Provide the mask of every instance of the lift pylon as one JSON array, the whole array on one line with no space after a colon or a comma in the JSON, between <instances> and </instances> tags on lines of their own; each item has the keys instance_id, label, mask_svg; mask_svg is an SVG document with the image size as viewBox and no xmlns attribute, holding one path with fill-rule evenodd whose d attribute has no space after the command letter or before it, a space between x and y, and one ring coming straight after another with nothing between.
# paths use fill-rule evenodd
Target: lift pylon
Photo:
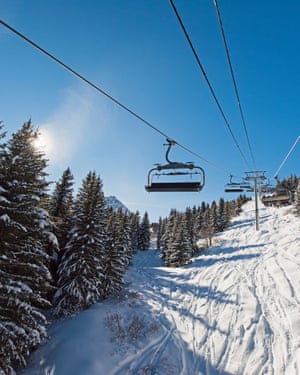
<instances>
[{"instance_id":1,"label":"lift pylon","mask_svg":"<svg viewBox=\"0 0 300 375\"><path fill-rule=\"evenodd\" d=\"M250 172L245 172L246 176L245 179L248 181L253 181L254 185L255 205L256 228L256 230L259 230L259 221L258 202L258 183L262 181L266 180L266 179L265 175L266 171L248 171Z\"/></svg>"}]
</instances>

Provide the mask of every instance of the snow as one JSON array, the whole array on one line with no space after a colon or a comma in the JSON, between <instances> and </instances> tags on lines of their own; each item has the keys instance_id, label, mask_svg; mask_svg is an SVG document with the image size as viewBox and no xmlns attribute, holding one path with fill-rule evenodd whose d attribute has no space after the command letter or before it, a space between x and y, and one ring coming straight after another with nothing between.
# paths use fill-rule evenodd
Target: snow
<instances>
[{"instance_id":1,"label":"snow","mask_svg":"<svg viewBox=\"0 0 300 375\"><path fill-rule=\"evenodd\" d=\"M0 216L0 220L1 220L6 223L9 223L11 221L10 217L6 214L4 214Z\"/></svg>"},{"instance_id":2,"label":"snow","mask_svg":"<svg viewBox=\"0 0 300 375\"><path fill-rule=\"evenodd\" d=\"M159 374L164 375L235 374L300 374L300 220L291 213L291 207L278 208L260 207L260 231L255 230L253 202L248 202L243 208L242 214L235 219L228 230L215 236L213 247L203 252L188 265L181 268L167 268L162 266L159 254L156 250L141 251L134 256L133 265L127 270L125 287L118 296L94 305L89 309L72 318L55 322L50 328L51 339L31 356L28 368L21 373L25 375L80 375L85 374L94 375ZM133 322L140 323L132 330Z\"/></svg>"},{"instance_id":3,"label":"snow","mask_svg":"<svg viewBox=\"0 0 300 375\"><path fill-rule=\"evenodd\" d=\"M9 202L5 197L0 195L0 203L3 204L9 203ZM1 194L1 189L0 191ZM0 187L1 188L1 185Z\"/></svg>"}]
</instances>

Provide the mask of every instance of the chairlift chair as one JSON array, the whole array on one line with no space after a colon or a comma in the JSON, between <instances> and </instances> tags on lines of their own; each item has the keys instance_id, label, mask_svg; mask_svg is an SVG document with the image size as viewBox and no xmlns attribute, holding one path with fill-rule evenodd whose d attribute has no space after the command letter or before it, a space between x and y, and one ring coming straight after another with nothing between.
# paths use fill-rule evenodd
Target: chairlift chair
<instances>
[{"instance_id":1,"label":"chairlift chair","mask_svg":"<svg viewBox=\"0 0 300 375\"><path fill-rule=\"evenodd\" d=\"M248 183L242 182L234 182L232 181L233 175L230 175L230 181L229 183L225 185L224 192L229 193L240 193L244 192L245 189L250 189L251 187Z\"/></svg>"},{"instance_id":2,"label":"chairlift chair","mask_svg":"<svg viewBox=\"0 0 300 375\"><path fill-rule=\"evenodd\" d=\"M269 180L267 181L269 182L264 183L259 185L259 192L262 193L270 193L270 194L276 191L276 186L271 184Z\"/></svg>"},{"instance_id":3,"label":"chairlift chair","mask_svg":"<svg viewBox=\"0 0 300 375\"><path fill-rule=\"evenodd\" d=\"M186 163L176 162L169 161L169 154L171 147L177 143L173 140L167 139L168 145L167 143L168 148L165 156L167 163L164 165L158 164L148 172L148 182L145 188L147 192L200 192L205 184L205 172L201 167L197 166L190 162ZM189 176L190 180L184 178ZM179 178L183 178L183 180L179 180Z\"/></svg>"}]
</instances>

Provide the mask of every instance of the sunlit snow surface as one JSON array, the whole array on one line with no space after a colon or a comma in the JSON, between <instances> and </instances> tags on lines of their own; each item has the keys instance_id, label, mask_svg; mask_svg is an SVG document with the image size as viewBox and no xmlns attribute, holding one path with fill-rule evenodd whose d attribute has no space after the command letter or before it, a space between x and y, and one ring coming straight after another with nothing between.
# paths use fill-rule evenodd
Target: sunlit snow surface
<instances>
[{"instance_id":1,"label":"sunlit snow surface","mask_svg":"<svg viewBox=\"0 0 300 375\"><path fill-rule=\"evenodd\" d=\"M119 297L110 299L96 305L71 319L57 322L49 329L53 338L31 356L27 370L21 373L28 375L42 374L53 375L94 375L159 374L163 375L224 374L300 374L300 220L290 213L291 207L277 209L260 207L260 232L255 230L253 201L244 206L244 212L235 219L227 231L216 236L213 248L205 251L190 264L180 269L173 269L162 267L158 252L153 250L138 253L126 275L126 285ZM143 317L144 326L141 330L141 336L136 339L118 337L104 324L108 317L115 313L124 318L124 325L135 316Z\"/></svg>"}]
</instances>

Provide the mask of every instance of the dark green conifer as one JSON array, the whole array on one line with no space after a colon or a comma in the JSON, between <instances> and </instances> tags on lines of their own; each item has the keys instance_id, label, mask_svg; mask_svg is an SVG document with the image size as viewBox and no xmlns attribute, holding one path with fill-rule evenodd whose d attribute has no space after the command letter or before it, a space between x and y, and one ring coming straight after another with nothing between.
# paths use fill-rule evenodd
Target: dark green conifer
<instances>
[{"instance_id":1,"label":"dark green conifer","mask_svg":"<svg viewBox=\"0 0 300 375\"><path fill-rule=\"evenodd\" d=\"M220 198L218 206L217 223L217 230L220 232L224 231L228 224L228 219L226 215L225 208L225 200L222 198Z\"/></svg>"},{"instance_id":2,"label":"dark green conifer","mask_svg":"<svg viewBox=\"0 0 300 375\"><path fill-rule=\"evenodd\" d=\"M123 277L126 267L127 260L126 251L126 247L120 241L121 237L119 231L122 230L120 221L118 222L117 214L113 214L108 218L107 227L107 239L106 243L107 257L105 272L105 277L104 286L105 296L109 296L111 294L120 291L124 283Z\"/></svg>"},{"instance_id":3,"label":"dark green conifer","mask_svg":"<svg viewBox=\"0 0 300 375\"><path fill-rule=\"evenodd\" d=\"M69 315L84 309L98 301L105 296L104 288L105 272L107 258L106 245L107 238L106 231L106 212L101 178L96 176L95 172L89 172L83 181L76 198L74 206L74 221L73 226L70 232L70 238L65 247L61 262L58 268L58 289L55 295L55 308L54 313L57 315Z\"/></svg>"},{"instance_id":4,"label":"dark green conifer","mask_svg":"<svg viewBox=\"0 0 300 375\"><path fill-rule=\"evenodd\" d=\"M132 248L130 234L129 220L126 213L123 212L122 209L118 209L116 216L116 223L117 237L116 246L118 247L120 255L122 258L124 262L125 268L130 264L133 252L132 253Z\"/></svg>"},{"instance_id":5,"label":"dark green conifer","mask_svg":"<svg viewBox=\"0 0 300 375\"><path fill-rule=\"evenodd\" d=\"M163 232L163 222L161 217L159 217L159 220L157 228L157 236L156 245L157 249L160 249L161 247L161 239Z\"/></svg>"},{"instance_id":6,"label":"dark green conifer","mask_svg":"<svg viewBox=\"0 0 300 375\"><path fill-rule=\"evenodd\" d=\"M46 198L49 183L45 179L47 175L45 171L47 161L43 153L34 147L34 142L38 136L38 132L33 128L30 120L24 124L20 130L13 134L7 145L6 153L1 152L1 180L0 221L0 331L0 361L4 372L13 372L13 367L25 365L27 355L47 337L46 328L46 319L41 308L50 307L49 294L52 290L52 277L48 267L52 258L48 255L57 245L57 241L51 230L52 226L47 211L40 205Z\"/></svg>"},{"instance_id":7,"label":"dark green conifer","mask_svg":"<svg viewBox=\"0 0 300 375\"><path fill-rule=\"evenodd\" d=\"M139 243L138 245L140 250L145 250L149 249L150 245L150 224L148 214L146 211L143 216L142 221L140 225L139 234Z\"/></svg>"},{"instance_id":8,"label":"dark green conifer","mask_svg":"<svg viewBox=\"0 0 300 375\"><path fill-rule=\"evenodd\" d=\"M136 211L136 213L132 214L129 215L129 229L130 239L132 251L133 255L138 249L139 241L139 232L140 218L139 211Z\"/></svg>"},{"instance_id":9,"label":"dark green conifer","mask_svg":"<svg viewBox=\"0 0 300 375\"><path fill-rule=\"evenodd\" d=\"M56 226L56 231L60 246L63 249L68 239L68 234L70 230L71 226L72 219L73 191L74 178L69 167L63 172L61 179L57 182L49 203L49 212L51 216L52 216Z\"/></svg>"},{"instance_id":10,"label":"dark green conifer","mask_svg":"<svg viewBox=\"0 0 300 375\"><path fill-rule=\"evenodd\" d=\"M172 267L178 267L184 265L188 263L191 257L192 249L187 229L182 216L177 214L174 224L172 239L169 241L168 246L167 252L165 260L167 266Z\"/></svg>"}]
</instances>

